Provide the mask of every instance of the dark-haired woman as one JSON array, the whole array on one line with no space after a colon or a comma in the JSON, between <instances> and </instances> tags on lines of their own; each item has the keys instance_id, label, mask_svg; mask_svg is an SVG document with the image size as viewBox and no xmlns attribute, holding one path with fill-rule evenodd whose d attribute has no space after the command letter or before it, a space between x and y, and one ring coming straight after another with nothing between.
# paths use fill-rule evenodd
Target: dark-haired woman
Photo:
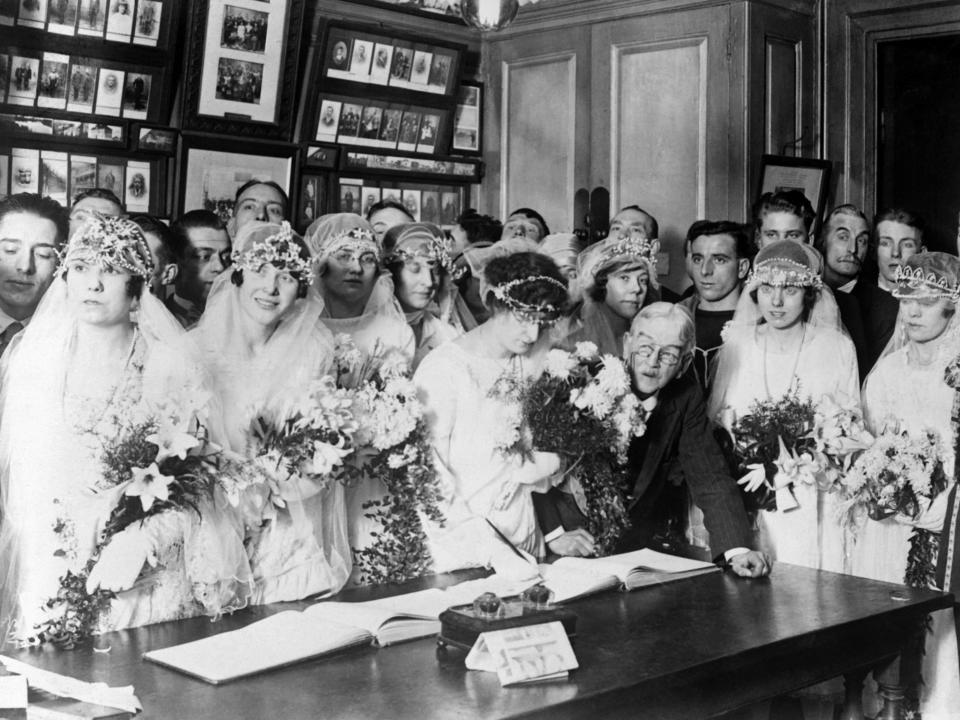
<instances>
[{"instance_id":1,"label":"dark-haired woman","mask_svg":"<svg viewBox=\"0 0 960 720\"><path fill-rule=\"evenodd\" d=\"M245 605L249 589L249 570L239 527L210 502L202 501L198 513L170 508L116 532L100 550L98 546L112 514L133 483L110 480L103 457L119 438L146 421L156 420L162 408L181 410L191 408L206 420L211 412L201 363L180 325L145 287L153 271L153 261L142 231L129 220L99 215L91 218L71 237L61 269L25 331L17 336L4 356L2 428L0 432L0 518L0 641L24 642L63 639L63 630L83 635L207 613L213 615ZM117 595L90 616L68 614L65 596L54 602L62 588L76 600L79 587L61 587L61 582L78 576L88 593L101 588ZM152 485L141 489L140 499L146 508Z\"/></svg>"},{"instance_id":2,"label":"dark-haired woman","mask_svg":"<svg viewBox=\"0 0 960 720\"><path fill-rule=\"evenodd\" d=\"M571 319L564 345L572 347L576 342L593 342L602 354L622 356L623 338L630 326L632 320L642 307L659 299L657 287L656 259L659 248L659 240L647 238L644 229L636 229L629 233L616 233L585 249L578 257L577 279L584 301Z\"/></svg>"},{"instance_id":3,"label":"dark-haired woman","mask_svg":"<svg viewBox=\"0 0 960 720\"><path fill-rule=\"evenodd\" d=\"M441 229L431 223L412 223L391 228L384 237L384 265L393 277L395 295L414 334L416 346L413 362L414 370L429 352L443 343L454 339L464 333L454 309L460 296L450 276L452 267L447 241Z\"/></svg>"},{"instance_id":4,"label":"dark-haired woman","mask_svg":"<svg viewBox=\"0 0 960 720\"><path fill-rule=\"evenodd\" d=\"M223 412L227 443L232 451L248 456L257 450L251 434L255 418L292 406L312 382L331 372L334 351L332 335L317 321L323 306L318 294L309 290L313 266L307 246L285 221L282 225L254 222L241 227L234 241L233 268L215 278L202 318L193 332L212 377ZM256 584L252 604L298 599L315 593L334 593L343 586L351 570L343 489L338 482L321 489L304 478L295 484L278 477L283 502L246 497L243 507L248 528L248 550Z\"/></svg>"},{"instance_id":5,"label":"dark-haired woman","mask_svg":"<svg viewBox=\"0 0 960 720\"><path fill-rule=\"evenodd\" d=\"M559 317L567 298L566 283L552 259L536 253L523 252L493 259L485 267L481 294L491 313L489 319L461 337L436 349L425 358L414 376L426 409L443 497L444 526L427 529L437 571L491 565L507 572L518 559L497 536L498 532L518 548L538 557L543 549L530 495L534 489L546 490L551 476L559 470L559 457L552 453L518 453L517 446L523 442L517 387L537 371L534 355L547 328Z\"/></svg>"},{"instance_id":6,"label":"dark-haired woman","mask_svg":"<svg viewBox=\"0 0 960 720\"><path fill-rule=\"evenodd\" d=\"M820 256L809 246L788 240L771 243L759 252L730 326L726 329L708 408L710 417L730 431L737 419L748 413L754 401L777 401L789 395L819 403L825 394L844 406L860 402L855 346L842 329L835 300L820 278ZM839 572L846 570L841 528L835 517L836 493L825 493L809 483L794 483L794 494L799 507L760 511L760 547L778 561Z\"/></svg>"}]
</instances>

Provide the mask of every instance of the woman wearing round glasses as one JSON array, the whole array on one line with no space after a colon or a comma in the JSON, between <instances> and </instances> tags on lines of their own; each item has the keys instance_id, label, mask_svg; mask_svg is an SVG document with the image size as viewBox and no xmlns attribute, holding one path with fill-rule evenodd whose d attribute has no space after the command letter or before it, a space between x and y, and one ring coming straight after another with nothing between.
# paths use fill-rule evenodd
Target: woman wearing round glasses
<instances>
[{"instance_id":1,"label":"woman wearing round glasses","mask_svg":"<svg viewBox=\"0 0 960 720\"><path fill-rule=\"evenodd\" d=\"M710 416L730 431L738 419L749 412L754 401L778 401L789 396L818 403L826 394L842 405L859 401L859 388L856 355L853 343L842 329L835 300L830 291L821 284L819 254L808 246L792 241L781 241L765 246L758 254L730 326L726 329L708 409ZM841 528L835 518L836 493L827 493L806 482L793 483L793 494L799 507L759 511L759 545L777 560L809 567L841 572L846 569Z\"/></svg>"},{"instance_id":2,"label":"woman wearing round glasses","mask_svg":"<svg viewBox=\"0 0 960 720\"><path fill-rule=\"evenodd\" d=\"M414 377L424 402L443 495L441 505L445 518L444 526L427 528L436 571L492 565L507 571L520 560L496 535L501 534L515 546L535 556L543 554L542 538L538 531L530 494L533 489L546 490L560 463L557 454L516 450L521 434L520 384L535 372L534 356L541 346L545 328L554 323L567 299L566 283L553 260L529 251L492 259L486 266L481 296L492 314L488 320L459 338L441 346L425 357Z\"/></svg>"}]
</instances>

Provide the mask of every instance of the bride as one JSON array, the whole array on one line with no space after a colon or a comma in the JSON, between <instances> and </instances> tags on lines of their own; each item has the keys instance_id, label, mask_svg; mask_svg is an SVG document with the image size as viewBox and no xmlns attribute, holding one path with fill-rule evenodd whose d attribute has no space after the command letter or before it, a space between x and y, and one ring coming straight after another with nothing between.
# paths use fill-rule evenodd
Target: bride
<instances>
[{"instance_id":1,"label":"bride","mask_svg":"<svg viewBox=\"0 0 960 720\"><path fill-rule=\"evenodd\" d=\"M818 402L827 393L840 403L859 397L857 365L853 342L842 332L835 300L829 290L823 287L819 274L819 255L806 245L790 241L780 241L764 247L758 254L719 355L717 372L708 407L710 417L729 431L756 400L777 400L791 394ZM804 483L796 483L794 488L798 509L761 510L758 517L760 546L776 560L814 568L843 572L845 563L842 531L834 517L835 493L826 493Z\"/></svg>"},{"instance_id":2,"label":"bride","mask_svg":"<svg viewBox=\"0 0 960 720\"><path fill-rule=\"evenodd\" d=\"M103 457L119 433L174 398L200 404L209 394L203 388L201 367L180 325L144 287L154 269L149 248L138 226L122 218L92 217L70 240L60 272L28 326L4 357L0 458L3 524L0 533L0 623L7 638L19 643L50 639L37 632L44 624L66 619L63 604L44 605L59 593L62 577L86 577L87 594L99 588L117 593L104 610L94 613L83 635L207 613L213 615L245 605L249 589L249 573L240 530L220 496L201 504L199 511L168 509L113 534L93 565L102 532L128 485L109 481Z\"/></svg>"},{"instance_id":3,"label":"bride","mask_svg":"<svg viewBox=\"0 0 960 720\"><path fill-rule=\"evenodd\" d=\"M952 414L956 394L946 380L948 369L960 353L960 322L956 313L960 287L960 260L944 253L932 252L910 256L899 270L893 294L900 302L897 328L885 353L867 377L862 396L867 429L876 434L891 426L913 434L934 431L938 436L946 478L954 478L954 440L957 430ZM876 521L869 519L859 531L852 553L852 574L895 583L904 583L910 535L916 527L939 533L943 528L949 492L943 491L914 522L899 516ZM952 612L944 611L933 614L933 632L927 636L923 665L924 686L920 707L923 718L951 718L960 706L960 666ZM941 554L953 548L941 545Z\"/></svg>"}]
</instances>

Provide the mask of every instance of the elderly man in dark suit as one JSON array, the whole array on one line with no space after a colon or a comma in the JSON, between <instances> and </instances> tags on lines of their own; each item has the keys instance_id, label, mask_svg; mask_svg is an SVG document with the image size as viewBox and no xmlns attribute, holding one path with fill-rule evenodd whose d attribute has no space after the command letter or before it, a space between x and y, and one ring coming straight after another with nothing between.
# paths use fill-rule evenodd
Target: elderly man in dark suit
<instances>
[{"instance_id":1,"label":"elderly man in dark suit","mask_svg":"<svg viewBox=\"0 0 960 720\"><path fill-rule=\"evenodd\" d=\"M737 574L746 577L759 577L769 573L772 564L764 554L749 549L750 529L737 486L713 437L699 386L692 374L685 372L691 361L695 337L693 319L685 308L658 301L637 313L624 340L624 353L632 371L634 390L650 413L645 435L635 440L630 450L630 463L635 482L627 502L632 526L621 539L619 551L628 551L646 546L652 539L663 513L671 466L679 463L696 503L703 510L705 525L710 534L711 551L716 561L726 564ZM535 500L539 520L549 547L556 554L585 555L593 552L593 538L576 521L577 511L573 497L555 490Z\"/></svg>"}]
</instances>

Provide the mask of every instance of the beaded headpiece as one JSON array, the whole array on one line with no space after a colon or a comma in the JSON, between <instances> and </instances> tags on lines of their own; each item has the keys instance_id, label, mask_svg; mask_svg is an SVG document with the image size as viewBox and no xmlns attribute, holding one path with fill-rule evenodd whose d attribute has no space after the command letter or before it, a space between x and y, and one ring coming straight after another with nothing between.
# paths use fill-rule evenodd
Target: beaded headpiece
<instances>
[{"instance_id":1,"label":"beaded headpiece","mask_svg":"<svg viewBox=\"0 0 960 720\"><path fill-rule=\"evenodd\" d=\"M822 286L822 280L818 274L805 265L786 258L778 257L761 261L752 269L747 283L755 283L764 284L776 287L811 287L819 290Z\"/></svg>"},{"instance_id":2,"label":"beaded headpiece","mask_svg":"<svg viewBox=\"0 0 960 720\"><path fill-rule=\"evenodd\" d=\"M283 220L278 231L261 240L256 241L243 251L235 250L231 256L234 266L239 269L257 272L266 264L271 264L280 269L292 273L300 274L308 283L312 281L312 260L304 259L301 255L301 247L297 242L289 222Z\"/></svg>"},{"instance_id":3,"label":"beaded headpiece","mask_svg":"<svg viewBox=\"0 0 960 720\"><path fill-rule=\"evenodd\" d=\"M515 279L492 287L491 291L497 299L503 303L524 320L535 320L541 323L550 323L556 320L562 312L561 308L549 303L539 304L526 303L514 297L511 293L516 288L539 282L545 282L556 287L566 294L568 289L565 284L551 277L542 275L535 275Z\"/></svg>"},{"instance_id":4,"label":"beaded headpiece","mask_svg":"<svg viewBox=\"0 0 960 720\"><path fill-rule=\"evenodd\" d=\"M421 224L412 224L400 233L396 246L384 256L384 263L403 262L414 260L433 260L447 272L452 271L451 243L447 238L434 234Z\"/></svg>"},{"instance_id":5,"label":"beaded headpiece","mask_svg":"<svg viewBox=\"0 0 960 720\"><path fill-rule=\"evenodd\" d=\"M62 268L65 272L67 262L76 259L92 259L101 264L125 271L133 275L148 279L152 276L155 266L148 244L139 226L127 219L94 213L74 235L70 240L63 256Z\"/></svg>"},{"instance_id":6,"label":"beaded headpiece","mask_svg":"<svg viewBox=\"0 0 960 720\"><path fill-rule=\"evenodd\" d=\"M379 262L381 257L381 252L373 233L364 228L355 227L337 232L320 250L319 258L322 259L344 250L359 254L370 252L374 254Z\"/></svg>"},{"instance_id":7,"label":"beaded headpiece","mask_svg":"<svg viewBox=\"0 0 960 720\"><path fill-rule=\"evenodd\" d=\"M960 302L960 284L956 280L952 281L943 275L939 275L930 267L925 268L918 264L912 263L898 266L895 275L896 284L891 294L898 299L915 297L930 298L945 298L954 303Z\"/></svg>"},{"instance_id":8,"label":"beaded headpiece","mask_svg":"<svg viewBox=\"0 0 960 720\"><path fill-rule=\"evenodd\" d=\"M626 259L633 258L646 260L655 268L657 259L654 250L653 242L646 237L628 236L615 239L609 238L603 241L598 253L595 263L590 269L591 275L595 277L603 269L620 258Z\"/></svg>"}]
</instances>

